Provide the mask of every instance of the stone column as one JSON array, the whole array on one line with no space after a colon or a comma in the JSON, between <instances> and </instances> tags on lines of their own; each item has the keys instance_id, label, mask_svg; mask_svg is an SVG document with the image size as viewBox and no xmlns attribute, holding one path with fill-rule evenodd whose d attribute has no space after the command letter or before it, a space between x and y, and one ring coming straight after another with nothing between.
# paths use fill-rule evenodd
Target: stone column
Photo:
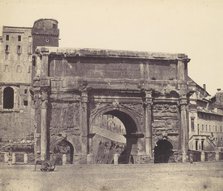
<instances>
[{"instance_id":1,"label":"stone column","mask_svg":"<svg viewBox=\"0 0 223 191\"><path fill-rule=\"evenodd\" d=\"M8 153L6 151L4 154L4 162L8 162L9 158Z\"/></svg>"},{"instance_id":2,"label":"stone column","mask_svg":"<svg viewBox=\"0 0 223 191\"><path fill-rule=\"evenodd\" d=\"M32 98L32 104L31 106L33 110L33 114L31 111L31 116L32 120L34 120L33 124L34 128L34 153L36 160L37 158L39 152L40 154L40 134L41 128L40 130L41 117L40 113L41 107L40 93L40 89L38 88L36 89L34 89L33 92L34 96Z\"/></svg>"},{"instance_id":3,"label":"stone column","mask_svg":"<svg viewBox=\"0 0 223 191\"><path fill-rule=\"evenodd\" d=\"M12 154L12 164L15 164L16 162L16 156L14 152Z\"/></svg>"},{"instance_id":4,"label":"stone column","mask_svg":"<svg viewBox=\"0 0 223 191\"><path fill-rule=\"evenodd\" d=\"M220 160L220 155L219 150L216 150L215 153L215 160L218 161Z\"/></svg>"},{"instance_id":5,"label":"stone column","mask_svg":"<svg viewBox=\"0 0 223 191\"><path fill-rule=\"evenodd\" d=\"M41 160L46 160L48 157L48 129L47 118L48 102L48 94L46 90L43 90L42 92L41 101L42 99L41 108L41 137L40 141L41 149Z\"/></svg>"},{"instance_id":6,"label":"stone column","mask_svg":"<svg viewBox=\"0 0 223 191\"><path fill-rule=\"evenodd\" d=\"M68 155L64 154L62 156L62 164L65 165L66 165L67 161L67 156Z\"/></svg>"},{"instance_id":7,"label":"stone column","mask_svg":"<svg viewBox=\"0 0 223 191\"><path fill-rule=\"evenodd\" d=\"M82 120L81 118L82 125L81 123L82 131L82 154L87 156L87 155L89 152L89 148L88 135L89 131L88 124L88 95L87 91L82 91L81 96L81 116Z\"/></svg>"},{"instance_id":8,"label":"stone column","mask_svg":"<svg viewBox=\"0 0 223 191\"><path fill-rule=\"evenodd\" d=\"M94 154L91 153L87 154L87 164L93 164L93 155Z\"/></svg>"},{"instance_id":9,"label":"stone column","mask_svg":"<svg viewBox=\"0 0 223 191\"><path fill-rule=\"evenodd\" d=\"M201 162L204 162L205 160L205 152L203 151L201 151Z\"/></svg>"},{"instance_id":10,"label":"stone column","mask_svg":"<svg viewBox=\"0 0 223 191\"><path fill-rule=\"evenodd\" d=\"M182 162L186 162L186 159L188 147L188 139L189 141L188 132L188 128L187 111L187 100L186 96L180 99L180 110L181 126L181 141L180 139L181 143L182 157Z\"/></svg>"},{"instance_id":11,"label":"stone column","mask_svg":"<svg viewBox=\"0 0 223 191\"><path fill-rule=\"evenodd\" d=\"M150 91L146 91L145 93L146 95L144 105L144 113L145 119L144 117L145 123L144 121L145 135L145 139L146 155L148 155L151 159L152 157L152 92Z\"/></svg>"},{"instance_id":12,"label":"stone column","mask_svg":"<svg viewBox=\"0 0 223 191\"><path fill-rule=\"evenodd\" d=\"M28 154L26 153L24 153L24 164L27 164L28 162Z\"/></svg>"},{"instance_id":13,"label":"stone column","mask_svg":"<svg viewBox=\"0 0 223 191\"><path fill-rule=\"evenodd\" d=\"M114 155L114 165L118 165L118 161L119 155L120 154L116 153Z\"/></svg>"},{"instance_id":14,"label":"stone column","mask_svg":"<svg viewBox=\"0 0 223 191\"><path fill-rule=\"evenodd\" d=\"M42 60L41 65L41 72L40 76L43 77L49 76L48 75L49 73L48 69L49 71L48 63L49 65L48 61L49 49L44 47L42 48L41 49Z\"/></svg>"}]
</instances>

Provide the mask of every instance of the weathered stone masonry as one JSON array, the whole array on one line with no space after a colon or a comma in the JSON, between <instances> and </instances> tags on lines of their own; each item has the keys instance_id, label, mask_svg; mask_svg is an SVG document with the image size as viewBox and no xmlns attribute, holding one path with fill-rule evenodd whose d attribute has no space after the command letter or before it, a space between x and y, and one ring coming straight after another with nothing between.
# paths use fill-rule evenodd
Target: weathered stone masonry
<instances>
[{"instance_id":1,"label":"weathered stone masonry","mask_svg":"<svg viewBox=\"0 0 223 191\"><path fill-rule=\"evenodd\" d=\"M74 163L85 163L89 154L94 157L95 153L93 147L95 136L95 130L100 124L100 116L104 114L110 114L116 116L122 121L126 128L126 136L128 152L132 154L138 163L142 163L149 162L153 157L153 149L156 143L163 135L167 135L169 140L173 146L176 157L181 158L185 162L188 145L188 134L187 113L188 99L193 88L193 84L189 84L187 80L187 64L189 60L187 56L183 54L171 54L140 52L120 51L85 49L62 49L42 47L36 50L36 54L38 62L36 68L36 75L33 82L34 99L35 105L36 137L36 153L41 155L42 160L48 158L54 139L64 139L73 145L74 151Z\"/></svg>"}]
</instances>

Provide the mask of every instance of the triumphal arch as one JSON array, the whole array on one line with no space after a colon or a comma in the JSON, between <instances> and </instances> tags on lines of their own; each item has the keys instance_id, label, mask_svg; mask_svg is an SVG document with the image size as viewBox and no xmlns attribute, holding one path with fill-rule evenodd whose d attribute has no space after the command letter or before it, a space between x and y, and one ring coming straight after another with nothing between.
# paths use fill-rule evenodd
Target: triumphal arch
<instances>
[{"instance_id":1,"label":"triumphal arch","mask_svg":"<svg viewBox=\"0 0 223 191\"><path fill-rule=\"evenodd\" d=\"M67 145L69 149L69 163L96 163L98 155L105 150L100 146L105 138L110 148L114 146L119 152L123 152L127 158L127 163L133 159L135 163L142 163L153 162L154 158L154 148L157 142L161 140L165 137L171 145L174 153L172 157L174 160L185 161L188 147L188 124L187 115L188 99L194 87L188 80L188 76L187 65L190 59L184 54L175 54L106 50L90 49L65 49L49 47L39 47L33 59L33 65L35 69L33 83L33 101L35 108L35 149L36 155L40 155L42 159L46 159L60 146ZM120 121L124 128L121 133L127 142L123 142L117 133L110 129L104 128L102 117L107 115L112 116ZM103 164L102 156L100 156L98 162Z\"/></svg>"}]
</instances>

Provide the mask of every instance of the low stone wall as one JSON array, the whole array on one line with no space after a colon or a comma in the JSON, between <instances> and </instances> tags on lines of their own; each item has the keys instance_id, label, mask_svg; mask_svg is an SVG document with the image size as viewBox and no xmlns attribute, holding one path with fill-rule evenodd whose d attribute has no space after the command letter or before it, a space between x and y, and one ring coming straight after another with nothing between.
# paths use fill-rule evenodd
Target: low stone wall
<instances>
[{"instance_id":1,"label":"low stone wall","mask_svg":"<svg viewBox=\"0 0 223 191\"><path fill-rule=\"evenodd\" d=\"M195 162L197 162L202 161L200 162L209 161L218 161L223 160L223 152L213 151L191 151L193 154L193 161Z\"/></svg>"},{"instance_id":2,"label":"low stone wall","mask_svg":"<svg viewBox=\"0 0 223 191\"><path fill-rule=\"evenodd\" d=\"M35 157L33 153L17 152L11 152L13 153L5 152L0 152L0 162L2 162L12 164L34 164L35 162Z\"/></svg>"}]
</instances>

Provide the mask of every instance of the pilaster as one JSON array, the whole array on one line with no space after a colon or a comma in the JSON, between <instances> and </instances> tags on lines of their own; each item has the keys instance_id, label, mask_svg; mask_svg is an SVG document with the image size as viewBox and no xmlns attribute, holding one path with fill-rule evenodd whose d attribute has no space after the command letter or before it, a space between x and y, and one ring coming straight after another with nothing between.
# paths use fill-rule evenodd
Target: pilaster
<instances>
[{"instance_id":1,"label":"pilaster","mask_svg":"<svg viewBox=\"0 0 223 191\"><path fill-rule=\"evenodd\" d=\"M89 134L88 121L88 94L87 90L83 90L82 92L81 90L81 119L82 135L82 153L85 155L87 155L89 151L88 132Z\"/></svg>"},{"instance_id":2,"label":"pilaster","mask_svg":"<svg viewBox=\"0 0 223 191\"><path fill-rule=\"evenodd\" d=\"M145 137L145 145L146 155L148 155L151 159L152 157L152 91L145 91L144 109L144 119Z\"/></svg>"},{"instance_id":3,"label":"pilaster","mask_svg":"<svg viewBox=\"0 0 223 191\"><path fill-rule=\"evenodd\" d=\"M48 142L49 144L48 136L49 138L48 133L49 129L48 128L48 120L47 116L48 112L48 92L47 88L42 88L41 91L41 137L40 141L41 149L41 159L44 160L48 159L49 155L48 150L49 147Z\"/></svg>"},{"instance_id":4,"label":"pilaster","mask_svg":"<svg viewBox=\"0 0 223 191\"><path fill-rule=\"evenodd\" d=\"M188 119L187 111L187 107L188 103L187 98L188 97L184 96L180 98L180 114L181 124L180 122L181 126L181 137L180 135L181 141L180 139L181 144L182 158L182 162L186 162L186 156L187 154L186 155L188 148L188 142L189 138L188 136L189 132L188 134L189 129L188 128L188 122L187 117Z\"/></svg>"}]
</instances>

